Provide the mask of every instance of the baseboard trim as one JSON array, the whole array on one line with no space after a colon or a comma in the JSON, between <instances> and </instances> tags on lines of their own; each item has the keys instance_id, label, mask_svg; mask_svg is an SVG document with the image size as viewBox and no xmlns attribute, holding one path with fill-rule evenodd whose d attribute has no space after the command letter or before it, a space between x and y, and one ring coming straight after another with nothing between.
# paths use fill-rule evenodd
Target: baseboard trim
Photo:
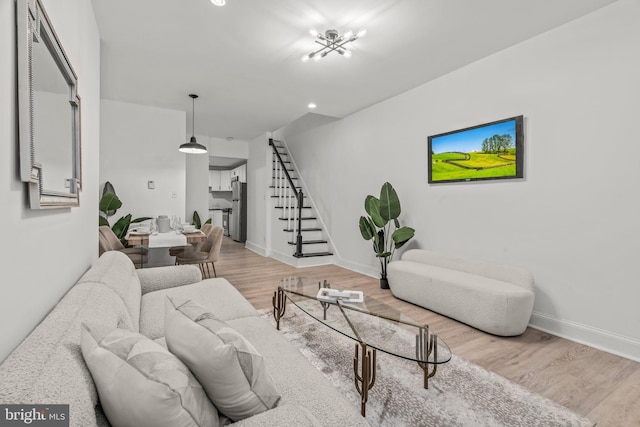
<instances>
[{"instance_id":1,"label":"baseboard trim","mask_svg":"<svg viewBox=\"0 0 640 427\"><path fill-rule=\"evenodd\" d=\"M374 267L346 260L337 256L335 264L346 269L366 275L375 278L380 278L380 272L379 268Z\"/></svg>"},{"instance_id":2,"label":"baseboard trim","mask_svg":"<svg viewBox=\"0 0 640 427\"><path fill-rule=\"evenodd\" d=\"M636 361L640 363L640 340L630 337L617 334L604 330L554 316L534 311L529 324L530 327L582 344L610 353Z\"/></svg>"},{"instance_id":3,"label":"baseboard trim","mask_svg":"<svg viewBox=\"0 0 640 427\"><path fill-rule=\"evenodd\" d=\"M266 248L263 247L247 240L245 243L245 247L250 250L258 254L266 257L267 255L268 257Z\"/></svg>"},{"instance_id":4,"label":"baseboard trim","mask_svg":"<svg viewBox=\"0 0 640 427\"><path fill-rule=\"evenodd\" d=\"M335 260L333 256L329 256L302 258L298 258L294 257L290 254L286 254L275 250L270 250L267 256L275 259L293 267L300 268L335 264Z\"/></svg>"}]
</instances>

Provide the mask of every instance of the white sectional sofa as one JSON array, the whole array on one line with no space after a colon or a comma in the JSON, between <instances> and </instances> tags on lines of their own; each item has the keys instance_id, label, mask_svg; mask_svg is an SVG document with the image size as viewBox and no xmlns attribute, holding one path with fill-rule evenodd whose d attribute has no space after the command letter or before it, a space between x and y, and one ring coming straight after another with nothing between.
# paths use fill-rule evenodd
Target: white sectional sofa
<instances>
[{"instance_id":1,"label":"white sectional sofa","mask_svg":"<svg viewBox=\"0 0 640 427\"><path fill-rule=\"evenodd\" d=\"M500 265L417 249L405 251L400 260L392 262L388 265L388 276L390 288L394 296L457 320L489 333L502 336L514 336L524 332L531 316L534 302L533 278L530 272L522 268Z\"/></svg>"},{"instance_id":2,"label":"white sectional sofa","mask_svg":"<svg viewBox=\"0 0 640 427\"><path fill-rule=\"evenodd\" d=\"M199 268L191 266L174 266L135 270L131 260L125 255L116 251L111 251L102 255L95 264L68 292L39 325L0 365L0 404L70 404L70 426L86 427L110 425L101 407L96 386L81 353L81 323L87 323L136 331L162 344L164 332L165 304L168 296L191 300L208 309L245 337L264 358L265 367L281 397L276 407L232 424L240 426L369 426L358 409L349 403L300 352L281 336L274 326L263 320L249 302L226 280L221 278L202 280ZM221 416L221 424L228 421Z\"/></svg>"}]
</instances>

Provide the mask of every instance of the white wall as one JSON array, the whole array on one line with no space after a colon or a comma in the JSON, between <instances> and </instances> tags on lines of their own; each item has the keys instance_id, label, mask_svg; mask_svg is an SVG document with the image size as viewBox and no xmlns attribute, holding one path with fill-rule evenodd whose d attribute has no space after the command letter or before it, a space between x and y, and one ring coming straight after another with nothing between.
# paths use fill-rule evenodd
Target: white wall
<instances>
[{"instance_id":1,"label":"white wall","mask_svg":"<svg viewBox=\"0 0 640 427\"><path fill-rule=\"evenodd\" d=\"M197 211L202 223L205 223L209 216L209 162L209 154L211 151L211 147L208 141L209 137L200 136L196 136L198 142L208 147L208 153L202 154L186 154L186 205L185 222L191 222L193 218L193 212ZM186 136L184 142L188 141L191 136Z\"/></svg>"},{"instance_id":2,"label":"white wall","mask_svg":"<svg viewBox=\"0 0 640 427\"><path fill-rule=\"evenodd\" d=\"M269 218L270 213L268 209L267 197L269 197L269 185L271 185L271 148L268 144L269 135L262 135L249 142L249 155L247 163L247 196L249 208L247 212L247 234L246 247L254 251L263 255L268 255L268 249L267 242L270 235Z\"/></svg>"},{"instance_id":3,"label":"white wall","mask_svg":"<svg viewBox=\"0 0 640 427\"><path fill-rule=\"evenodd\" d=\"M185 112L108 100L102 100L102 120L100 154L100 192L106 180L111 182L123 204L116 214L110 218L111 223L130 212L134 218L146 216L171 215L178 215L184 220L187 214L186 205L186 154L178 151L179 145L185 142L186 128L186 116ZM148 189L148 180L155 181L155 189Z\"/></svg>"},{"instance_id":4,"label":"white wall","mask_svg":"<svg viewBox=\"0 0 640 427\"><path fill-rule=\"evenodd\" d=\"M640 111L640 25L640 2L632 0L622 0L589 15L339 121L305 129L284 129L285 138L346 266L375 274L379 270L369 244L360 237L358 221L366 194L377 194L384 181L391 181L401 198L403 211L401 221L417 230L412 246L526 267L533 272L536 282L535 312L531 322L536 327L640 360L640 289L636 265L640 256L639 235L640 177L637 115ZM427 185L427 136L521 114L525 115L525 179L479 183Z\"/></svg>"},{"instance_id":5,"label":"white wall","mask_svg":"<svg viewBox=\"0 0 640 427\"><path fill-rule=\"evenodd\" d=\"M28 210L25 185L19 181L17 136L15 30L15 0L0 0L0 74L0 147L0 197L3 201L0 211L0 222L3 226L3 241L0 263L3 278L0 284L0 323L3 327L0 339L0 361L4 359L43 318L97 257L98 165L100 126L100 42L91 2L79 0L56 1L44 0L44 5L66 52L78 76L78 91L82 99L82 140L83 190L80 195L80 208L34 211Z\"/></svg>"}]
</instances>

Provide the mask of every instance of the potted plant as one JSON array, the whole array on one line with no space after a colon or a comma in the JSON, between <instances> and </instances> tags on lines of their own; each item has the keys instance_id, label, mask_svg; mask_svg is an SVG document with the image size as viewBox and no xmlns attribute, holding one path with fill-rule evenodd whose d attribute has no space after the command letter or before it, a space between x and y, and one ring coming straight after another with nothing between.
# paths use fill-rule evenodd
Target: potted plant
<instances>
[{"instance_id":1,"label":"potted plant","mask_svg":"<svg viewBox=\"0 0 640 427\"><path fill-rule=\"evenodd\" d=\"M99 226L105 225L110 226L108 218L116 213L117 210L122 206L122 202L115 193L115 190L110 182L106 182L103 190L103 194L99 203ZM117 220L111 228L116 236L118 237L125 247L127 247L128 243L125 238L131 223L137 223L151 219L151 217L144 217L133 219L131 214L127 214Z\"/></svg>"},{"instance_id":2,"label":"potted plant","mask_svg":"<svg viewBox=\"0 0 640 427\"><path fill-rule=\"evenodd\" d=\"M414 236L415 230L407 226L400 226L398 218L401 212L400 202L396 192L390 183L386 182L382 186L379 199L371 195L366 196L364 205L367 216L361 216L359 222L360 233L365 240L373 240L373 249L380 263L381 271L380 285L382 289L389 289L387 277L387 265L393 257L395 250L400 248Z\"/></svg>"}]
</instances>

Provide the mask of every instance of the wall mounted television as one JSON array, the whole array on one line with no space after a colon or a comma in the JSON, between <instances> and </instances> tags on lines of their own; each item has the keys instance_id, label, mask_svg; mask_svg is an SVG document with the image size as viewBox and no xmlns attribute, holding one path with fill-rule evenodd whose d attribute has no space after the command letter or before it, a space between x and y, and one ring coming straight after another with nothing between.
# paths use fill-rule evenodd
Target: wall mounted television
<instances>
[{"instance_id":1,"label":"wall mounted television","mask_svg":"<svg viewBox=\"0 0 640 427\"><path fill-rule=\"evenodd\" d=\"M523 117L522 115L428 137L428 180L429 184L516 178L523 178L524 139L523 130Z\"/></svg>"}]
</instances>

